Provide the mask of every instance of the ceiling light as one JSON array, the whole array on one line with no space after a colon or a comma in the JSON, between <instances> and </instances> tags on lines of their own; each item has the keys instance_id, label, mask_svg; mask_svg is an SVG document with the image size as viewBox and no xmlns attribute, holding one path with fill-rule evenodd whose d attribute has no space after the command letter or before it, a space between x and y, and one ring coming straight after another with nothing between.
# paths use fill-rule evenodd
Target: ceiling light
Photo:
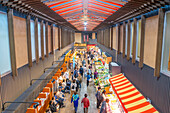
<instances>
[{"instance_id":1,"label":"ceiling light","mask_svg":"<svg viewBox=\"0 0 170 113\"><path fill-rule=\"evenodd\" d=\"M84 21L84 25L86 26L87 25L87 21Z\"/></svg>"}]
</instances>

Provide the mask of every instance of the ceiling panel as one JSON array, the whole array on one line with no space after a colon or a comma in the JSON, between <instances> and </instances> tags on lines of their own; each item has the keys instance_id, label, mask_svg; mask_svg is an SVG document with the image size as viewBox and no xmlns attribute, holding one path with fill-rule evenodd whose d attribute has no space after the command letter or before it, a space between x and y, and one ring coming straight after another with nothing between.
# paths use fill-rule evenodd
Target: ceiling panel
<instances>
[{"instance_id":1,"label":"ceiling panel","mask_svg":"<svg viewBox=\"0 0 170 113\"><path fill-rule=\"evenodd\" d=\"M113 14L127 3L126 0L54 0L52 1L48 0L43 2L46 5L55 12L61 16L74 26L76 28L81 31L90 31L92 30L100 24L106 19Z\"/></svg>"}]
</instances>

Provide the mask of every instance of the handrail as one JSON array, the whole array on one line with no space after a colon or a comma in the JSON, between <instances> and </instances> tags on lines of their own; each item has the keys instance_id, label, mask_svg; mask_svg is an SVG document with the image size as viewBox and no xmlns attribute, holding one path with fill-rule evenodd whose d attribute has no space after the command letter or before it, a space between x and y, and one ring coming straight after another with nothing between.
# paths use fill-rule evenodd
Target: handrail
<instances>
[{"instance_id":1,"label":"handrail","mask_svg":"<svg viewBox=\"0 0 170 113\"><path fill-rule=\"evenodd\" d=\"M35 103L34 107L33 105L34 109L38 107L39 103L37 102L15 102L7 101L3 103L2 107L2 111L6 110L5 109L5 104L10 103L23 103L28 104L28 103L32 104Z\"/></svg>"}]
</instances>

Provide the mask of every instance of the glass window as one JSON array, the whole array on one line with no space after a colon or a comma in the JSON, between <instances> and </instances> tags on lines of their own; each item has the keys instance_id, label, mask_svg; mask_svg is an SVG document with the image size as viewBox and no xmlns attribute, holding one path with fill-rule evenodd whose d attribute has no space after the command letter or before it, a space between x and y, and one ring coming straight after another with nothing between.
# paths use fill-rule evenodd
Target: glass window
<instances>
[{"instance_id":1,"label":"glass window","mask_svg":"<svg viewBox=\"0 0 170 113\"><path fill-rule=\"evenodd\" d=\"M167 73L167 75L170 75L170 40L169 35L170 37L170 31L169 33L170 29L170 12L167 12L165 18L165 22L164 26L165 24L164 33L163 42L163 46L162 50L163 48L162 55L162 64L161 68L162 72Z\"/></svg>"},{"instance_id":2,"label":"glass window","mask_svg":"<svg viewBox=\"0 0 170 113\"><path fill-rule=\"evenodd\" d=\"M39 21L38 24L38 41L39 53L39 59L41 56L41 26Z\"/></svg>"},{"instance_id":3,"label":"glass window","mask_svg":"<svg viewBox=\"0 0 170 113\"><path fill-rule=\"evenodd\" d=\"M45 24L43 24L44 37L44 55L46 55L46 44L45 31Z\"/></svg>"},{"instance_id":4,"label":"glass window","mask_svg":"<svg viewBox=\"0 0 170 113\"><path fill-rule=\"evenodd\" d=\"M140 61L139 60L140 54L140 50L141 36L141 21L140 19L137 23L137 36L136 43L137 41L136 46L136 60Z\"/></svg>"},{"instance_id":5,"label":"glass window","mask_svg":"<svg viewBox=\"0 0 170 113\"><path fill-rule=\"evenodd\" d=\"M35 21L31 20L31 42L32 56L32 61L35 61L36 60L35 51L35 35L34 26L34 22Z\"/></svg>"},{"instance_id":6,"label":"glass window","mask_svg":"<svg viewBox=\"0 0 170 113\"><path fill-rule=\"evenodd\" d=\"M0 54L1 52L0 57L0 73L1 75L7 72L11 71L11 67L10 56L9 39L8 32L8 28L7 15L6 13L0 12L0 20L1 18L0 24L1 28L0 26Z\"/></svg>"},{"instance_id":7,"label":"glass window","mask_svg":"<svg viewBox=\"0 0 170 113\"><path fill-rule=\"evenodd\" d=\"M133 47L133 37L134 27L134 23L131 23L131 29L130 42L130 57L132 57Z\"/></svg>"},{"instance_id":8,"label":"glass window","mask_svg":"<svg viewBox=\"0 0 170 113\"><path fill-rule=\"evenodd\" d=\"M126 43L125 48L126 46L125 51L125 55L127 55L127 46L128 34L128 24L126 24L126 40L124 41L126 41L125 45Z\"/></svg>"}]
</instances>

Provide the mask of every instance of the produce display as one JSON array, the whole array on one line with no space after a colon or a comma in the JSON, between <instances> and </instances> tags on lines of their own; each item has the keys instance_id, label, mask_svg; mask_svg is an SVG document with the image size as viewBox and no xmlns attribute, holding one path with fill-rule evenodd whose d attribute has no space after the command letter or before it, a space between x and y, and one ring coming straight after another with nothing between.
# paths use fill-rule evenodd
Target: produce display
<instances>
[{"instance_id":1,"label":"produce display","mask_svg":"<svg viewBox=\"0 0 170 113\"><path fill-rule=\"evenodd\" d=\"M123 108L122 108L120 103L118 99L115 94L107 94L107 98L109 99L109 103L112 111L114 113L124 113Z\"/></svg>"},{"instance_id":2,"label":"produce display","mask_svg":"<svg viewBox=\"0 0 170 113\"><path fill-rule=\"evenodd\" d=\"M112 74L113 73L109 73L109 68L108 64L105 63L105 65L102 64L103 60L102 58L98 58L101 60L96 61L95 64L95 69L96 69L98 73L98 76L95 80L94 78L94 82L96 89L97 90L99 86L103 89L101 90L106 90L106 92L107 92L106 88L107 90L108 88L108 92L112 92L110 93L112 94L107 94L107 97L110 101L109 102L111 109L112 113L124 113L124 111L117 97L114 93L113 89L111 87L109 80ZM111 91L110 90L111 88Z\"/></svg>"}]
</instances>

